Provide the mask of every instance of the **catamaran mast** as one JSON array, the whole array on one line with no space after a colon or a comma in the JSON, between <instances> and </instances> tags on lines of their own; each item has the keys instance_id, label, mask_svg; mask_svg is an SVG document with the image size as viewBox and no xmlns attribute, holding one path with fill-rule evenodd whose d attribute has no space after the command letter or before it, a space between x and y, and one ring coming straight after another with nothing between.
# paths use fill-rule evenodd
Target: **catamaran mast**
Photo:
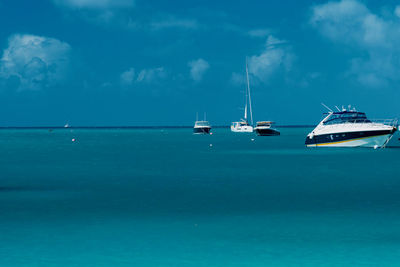
<instances>
[{"instance_id":1,"label":"catamaran mast","mask_svg":"<svg viewBox=\"0 0 400 267\"><path fill-rule=\"evenodd\" d=\"M244 115L244 119L247 123L247 117L248 101L248 91L246 87L245 98L245 104Z\"/></svg>"},{"instance_id":2,"label":"catamaran mast","mask_svg":"<svg viewBox=\"0 0 400 267\"><path fill-rule=\"evenodd\" d=\"M246 95L248 94L249 103L250 115L250 120L252 126L253 124L253 119L252 112L251 99L250 88L249 81L248 68L247 57L246 60L246 69L247 85L247 89L248 93ZM247 112L247 95L246 97L246 114ZM245 118L246 120L248 119L246 118Z\"/></svg>"}]
</instances>

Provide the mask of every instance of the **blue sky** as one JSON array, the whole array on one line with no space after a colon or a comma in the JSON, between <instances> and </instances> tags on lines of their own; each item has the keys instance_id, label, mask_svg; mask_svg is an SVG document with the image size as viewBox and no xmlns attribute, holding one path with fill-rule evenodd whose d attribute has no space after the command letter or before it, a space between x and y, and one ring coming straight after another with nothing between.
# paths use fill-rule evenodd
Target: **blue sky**
<instances>
[{"instance_id":1,"label":"blue sky","mask_svg":"<svg viewBox=\"0 0 400 267\"><path fill-rule=\"evenodd\" d=\"M0 126L23 126L62 125L68 121L73 125L192 125L196 112L206 112L213 125L226 125L242 116L244 99L245 57L249 59L254 115L257 120L274 120L281 124L314 124L318 122L324 109L321 102L331 106L352 104L373 118L400 117L400 1L360 1L352 0L330 1L206 1L82 0L0 0L0 122Z\"/></svg>"}]
</instances>

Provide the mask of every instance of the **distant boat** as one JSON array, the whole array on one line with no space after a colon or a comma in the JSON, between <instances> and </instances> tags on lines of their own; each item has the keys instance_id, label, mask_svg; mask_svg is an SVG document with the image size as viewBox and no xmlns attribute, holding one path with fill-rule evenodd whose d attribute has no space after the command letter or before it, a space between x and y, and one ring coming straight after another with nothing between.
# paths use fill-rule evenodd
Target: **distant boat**
<instances>
[{"instance_id":1,"label":"distant boat","mask_svg":"<svg viewBox=\"0 0 400 267\"><path fill-rule=\"evenodd\" d=\"M272 123L273 124L275 123L271 121L259 121L261 122L257 122L257 124L255 128L254 129L258 136L275 136L280 135L280 132L272 127Z\"/></svg>"},{"instance_id":2,"label":"distant boat","mask_svg":"<svg viewBox=\"0 0 400 267\"><path fill-rule=\"evenodd\" d=\"M64 126L64 128L69 128L70 127L69 123L66 123Z\"/></svg>"},{"instance_id":3,"label":"distant boat","mask_svg":"<svg viewBox=\"0 0 400 267\"><path fill-rule=\"evenodd\" d=\"M195 124L193 129L193 133L196 134L210 134L211 132L211 127L210 123L206 120L206 114L204 114L204 119L202 120L198 120L198 115L196 115L196 119Z\"/></svg>"},{"instance_id":4,"label":"distant boat","mask_svg":"<svg viewBox=\"0 0 400 267\"><path fill-rule=\"evenodd\" d=\"M317 147L321 146L330 147L367 147L380 148L385 147L397 130L397 120L383 120L377 121L369 120L364 112L359 112L349 106L349 109L342 108L335 112L327 107L329 111L325 117L307 137L305 143L307 147Z\"/></svg>"},{"instance_id":5,"label":"distant boat","mask_svg":"<svg viewBox=\"0 0 400 267\"><path fill-rule=\"evenodd\" d=\"M246 70L247 86L245 95L246 101L245 99L244 118L237 122L232 122L231 127L231 131L234 132L244 133L253 132L253 119L252 112L251 99L250 90L249 79L248 70L247 59L246 62ZM250 118L250 123L249 125L248 118L248 110L249 108Z\"/></svg>"}]
</instances>

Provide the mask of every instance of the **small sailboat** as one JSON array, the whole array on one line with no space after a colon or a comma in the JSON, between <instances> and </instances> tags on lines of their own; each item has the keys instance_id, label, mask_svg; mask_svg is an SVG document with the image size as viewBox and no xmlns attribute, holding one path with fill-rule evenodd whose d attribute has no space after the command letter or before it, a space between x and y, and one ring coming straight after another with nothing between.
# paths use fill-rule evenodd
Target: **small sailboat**
<instances>
[{"instance_id":1,"label":"small sailboat","mask_svg":"<svg viewBox=\"0 0 400 267\"><path fill-rule=\"evenodd\" d=\"M204 119L199 121L198 118L198 114L196 114L196 121L193 129L193 133L196 134L210 134L211 132L211 127L210 123L206 120L206 113L204 113Z\"/></svg>"},{"instance_id":2,"label":"small sailboat","mask_svg":"<svg viewBox=\"0 0 400 267\"><path fill-rule=\"evenodd\" d=\"M64 125L64 128L69 128L70 126L68 122Z\"/></svg>"},{"instance_id":3,"label":"small sailboat","mask_svg":"<svg viewBox=\"0 0 400 267\"><path fill-rule=\"evenodd\" d=\"M250 89L249 80L248 69L247 58L246 61L246 72L247 86L245 95L246 101L245 99L244 118L237 122L232 122L231 127L231 131L234 132L245 133L243 132L249 133L253 132L253 120L252 111L251 100ZM250 124L248 121L248 110L249 108L250 118Z\"/></svg>"}]
</instances>

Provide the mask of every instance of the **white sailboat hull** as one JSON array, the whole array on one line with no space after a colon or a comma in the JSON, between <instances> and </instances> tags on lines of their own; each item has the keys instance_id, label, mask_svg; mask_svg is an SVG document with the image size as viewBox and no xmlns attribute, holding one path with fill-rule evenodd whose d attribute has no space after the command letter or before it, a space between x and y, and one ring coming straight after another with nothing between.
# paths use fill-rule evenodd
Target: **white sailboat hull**
<instances>
[{"instance_id":1,"label":"white sailboat hull","mask_svg":"<svg viewBox=\"0 0 400 267\"><path fill-rule=\"evenodd\" d=\"M237 127L231 126L231 130L232 132L245 133L252 133L254 130L252 126L241 126Z\"/></svg>"}]
</instances>

